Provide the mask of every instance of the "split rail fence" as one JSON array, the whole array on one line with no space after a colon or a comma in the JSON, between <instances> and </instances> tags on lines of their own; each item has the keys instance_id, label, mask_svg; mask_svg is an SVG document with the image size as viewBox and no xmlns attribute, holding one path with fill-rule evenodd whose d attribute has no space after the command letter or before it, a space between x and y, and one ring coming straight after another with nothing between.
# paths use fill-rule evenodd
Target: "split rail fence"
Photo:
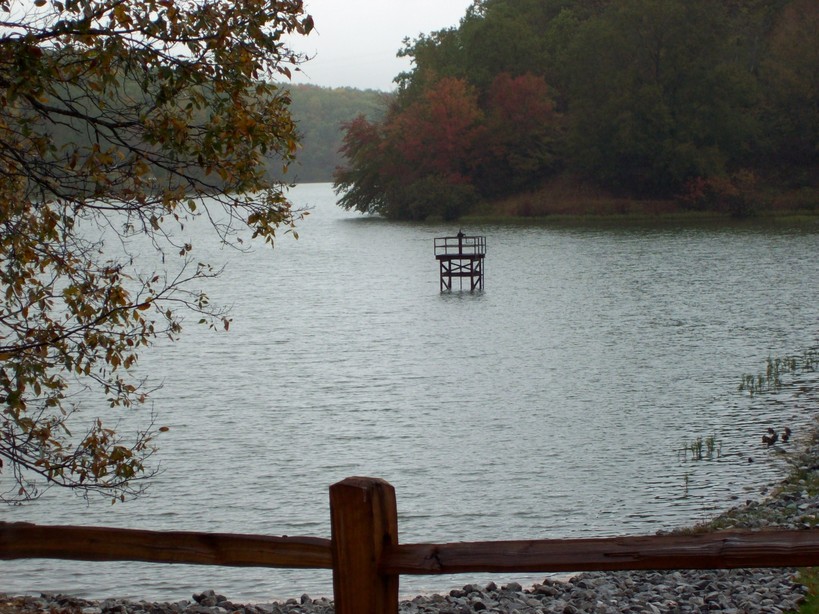
<instances>
[{"instance_id":1,"label":"split rail fence","mask_svg":"<svg viewBox=\"0 0 819 614\"><path fill-rule=\"evenodd\" d=\"M159 531L70 526L42 526L26 523L0 523L0 559L48 558L96 561L119 560L230 566L332 569L336 614L398 614L399 575L461 574L475 572L567 572L655 569L711 569L819 566L819 530L780 530L719 532L685 535L630 536L605 538L443 543L398 543L397 508L394 487L378 478L352 477L330 486L331 539L308 537L281 537L197 532Z\"/></svg>"}]
</instances>

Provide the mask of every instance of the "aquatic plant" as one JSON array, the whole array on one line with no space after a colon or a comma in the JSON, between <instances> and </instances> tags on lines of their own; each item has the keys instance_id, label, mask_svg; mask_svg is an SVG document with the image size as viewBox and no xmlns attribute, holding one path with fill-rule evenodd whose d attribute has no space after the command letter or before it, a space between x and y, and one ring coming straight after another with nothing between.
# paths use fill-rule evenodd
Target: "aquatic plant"
<instances>
[{"instance_id":1,"label":"aquatic plant","mask_svg":"<svg viewBox=\"0 0 819 614\"><path fill-rule=\"evenodd\" d=\"M716 437L712 434L705 439L706 452L707 458L712 459L716 453L716 457L721 457L721 443L717 445Z\"/></svg>"},{"instance_id":2,"label":"aquatic plant","mask_svg":"<svg viewBox=\"0 0 819 614\"><path fill-rule=\"evenodd\" d=\"M715 434L704 438L700 436L693 440L684 444L681 450L683 460L688 460L688 454L691 453L691 460L695 461L706 460L710 460L721 457L721 444L718 443Z\"/></svg>"},{"instance_id":3,"label":"aquatic plant","mask_svg":"<svg viewBox=\"0 0 819 614\"><path fill-rule=\"evenodd\" d=\"M703 441L701 437L699 437L689 444L689 450L691 451L693 460L702 460L703 456L702 454L703 448Z\"/></svg>"},{"instance_id":4,"label":"aquatic plant","mask_svg":"<svg viewBox=\"0 0 819 614\"><path fill-rule=\"evenodd\" d=\"M740 392L747 391L752 398L756 394L779 391L783 385L782 376L791 375L803 372L815 372L819 366L819 349L808 349L800 356L793 355L782 358L776 358L768 357L766 361L766 368L765 373L759 373L755 376L751 374L743 374L738 388Z\"/></svg>"}]
</instances>

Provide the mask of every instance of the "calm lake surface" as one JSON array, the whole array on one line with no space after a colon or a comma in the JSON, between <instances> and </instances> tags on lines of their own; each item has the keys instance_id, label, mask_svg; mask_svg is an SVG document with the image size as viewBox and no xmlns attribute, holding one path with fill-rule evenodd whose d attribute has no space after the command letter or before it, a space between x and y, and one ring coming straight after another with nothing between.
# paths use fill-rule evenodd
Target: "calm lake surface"
<instances>
[{"instance_id":1,"label":"calm lake surface","mask_svg":"<svg viewBox=\"0 0 819 614\"><path fill-rule=\"evenodd\" d=\"M764 371L766 357L798 353L819 343L819 228L754 225L643 226L487 225L463 230L487 238L485 292L441 294L432 238L457 233L458 226L393 223L341 211L328 184L300 185L290 193L295 204L314 208L299 228L300 240L282 236L275 247L242 254L193 241L198 257L228 263L225 273L207 287L213 301L233 305L230 333L211 333L191 320L178 344L161 343L143 354L139 369L165 385L152 396L158 423L172 429L159 440L162 472L144 498L116 506L51 490L38 503L0 511L5 521L330 537L328 485L352 475L380 476L396 486L401 541L462 541L646 534L699 522L760 493L760 488L781 474L784 462L762 446L759 439L768 426L803 432L818 408L813 382L754 399L736 390L742 374ZM0 593L63 592L94 598L117 597L174 601L211 588L238 602L331 594L330 572L31 560L0 563ZM532 581L543 576L510 577L402 577L401 594L446 589L474 581ZM717 447L711 460L694 461L680 450L697 439L710 437Z\"/></svg>"}]
</instances>

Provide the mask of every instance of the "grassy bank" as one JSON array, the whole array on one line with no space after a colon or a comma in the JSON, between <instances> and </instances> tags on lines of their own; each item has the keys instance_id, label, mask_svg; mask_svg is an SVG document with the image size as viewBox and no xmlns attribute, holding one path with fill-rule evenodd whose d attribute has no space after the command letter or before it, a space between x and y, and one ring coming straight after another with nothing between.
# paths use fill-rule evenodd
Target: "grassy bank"
<instances>
[{"instance_id":1,"label":"grassy bank","mask_svg":"<svg viewBox=\"0 0 819 614\"><path fill-rule=\"evenodd\" d=\"M536 189L484 203L464 220L470 223L508 221L532 222L589 219L612 221L639 220L682 222L727 222L740 217L797 223L819 223L819 188L806 188L790 189L771 186L754 187L740 194L726 195L724 201L716 200L692 204L688 199L642 199L624 198L569 176L562 176L553 179Z\"/></svg>"},{"instance_id":2,"label":"grassy bank","mask_svg":"<svg viewBox=\"0 0 819 614\"><path fill-rule=\"evenodd\" d=\"M819 568L800 569L798 577L799 581L808 588L809 593L807 598L798 611L798 614L819 614Z\"/></svg>"}]
</instances>

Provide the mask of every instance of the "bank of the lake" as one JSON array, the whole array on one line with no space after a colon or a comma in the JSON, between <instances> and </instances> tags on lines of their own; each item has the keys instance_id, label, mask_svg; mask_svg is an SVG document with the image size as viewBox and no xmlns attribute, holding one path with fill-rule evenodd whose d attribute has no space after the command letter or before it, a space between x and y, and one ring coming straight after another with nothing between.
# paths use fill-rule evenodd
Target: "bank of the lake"
<instances>
[{"instance_id":1,"label":"bank of the lake","mask_svg":"<svg viewBox=\"0 0 819 614\"><path fill-rule=\"evenodd\" d=\"M712 230L798 228L808 231L819 229L819 210L816 214L793 212L756 216L748 218L734 218L728 215L696 212L681 212L658 215L643 213L556 214L533 217L488 213L466 216L457 222L464 227L499 225L522 228L536 226L559 228L626 229L645 227L674 229L697 228L711 228Z\"/></svg>"},{"instance_id":2,"label":"bank of the lake","mask_svg":"<svg viewBox=\"0 0 819 614\"><path fill-rule=\"evenodd\" d=\"M627 223L645 221L668 223L704 223L735 224L738 220L762 223L798 223L819 224L819 186L803 186L796 189L774 184L761 185L751 190L733 192L696 201L682 196L675 198L637 198L620 196L575 177L565 175L554 178L531 190L501 197L480 204L462 222L494 223L518 219L527 223L589 221Z\"/></svg>"},{"instance_id":3,"label":"bank of the lake","mask_svg":"<svg viewBox=\"0 0 819 614\"><path fill-rule=\"evenodd\" d=\"M619 572L586 572L567 579L547 579L528 588L514 582L499 586L493 582L483 585L467 584L446 594L421 595L400 601L401 614L465 614L484 611L498 614L595 613L604 614L637 613L696 613L712 611L752 614L795 612L806 599L819 598L806 586L814 581L812 573L793 569L738 569L734 570L698 570ZM161 603L115 599L92 601L65 595L49 594L11 597L0 594L0 614L230 614L333 614L333 601L327 597L313 598L306 594L280 602L239 604L213 590L207 590L180 601ZM770 493L764 500L748 500L711 520L682 531L697 532L731 529L785 528L795 530L814 530L819 521L819 428L802 437L799 449L789 454L789 472L780 483L762 486Z\"/></svg>"}]
</instances>

